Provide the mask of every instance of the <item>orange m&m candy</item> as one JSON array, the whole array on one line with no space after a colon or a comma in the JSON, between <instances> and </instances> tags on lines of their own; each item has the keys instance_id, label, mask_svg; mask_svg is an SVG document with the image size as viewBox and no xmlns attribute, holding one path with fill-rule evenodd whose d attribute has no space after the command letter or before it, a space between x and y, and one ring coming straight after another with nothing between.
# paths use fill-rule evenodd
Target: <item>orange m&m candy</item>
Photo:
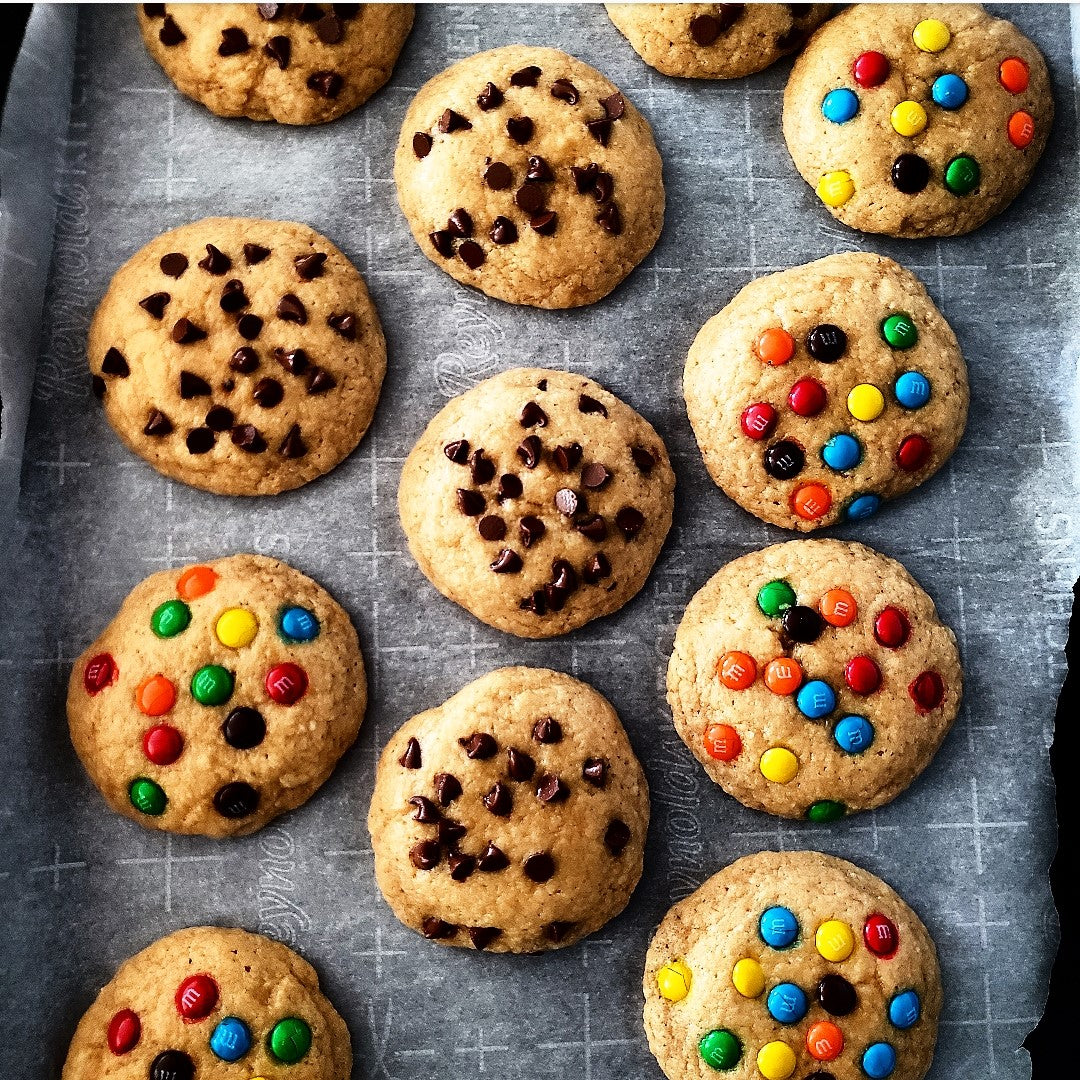
<instances>
[{"instance_id":1,"label":"orange m&m candy","mask_svg":"<svg viewBox=\"0 0 1080 1080\"><path fill-rule=\"evenodd\" d=\"M763 331L758 337L754 345L755 353L762 362L772 366L779 366L787 363L794 356L795 342L791 335L781 327L773 327Z\"/></svg>"},{"instance_id":2,"label":"orange m&m candy","mask_svg":"<svg viewBox=\"0 0 1080 1080\"><path fill-rule=\"evenodd\" d=\"M170 710L176 701L176 691L172 682L162 674L155 674L144 679L136 689L136 704L140 711L146 715L154 717L162 715Z\"/></svg>"},{"instance_id":3,"label":"orange m&m candy","mask_svg":"<svg viewBox=\"0 0 1080 1080\"><path fill-rule=\"evenodd\" d=\"M1010 57L1001 62L999 69L999 78L1003 87L1012 94L1020 94L1027 89L1029 81L1029 68L1025 61L1017 57Z\"/></svg>"},{"instance_id":4,"label":"orange m&m candy","mask_svg":"<svg viewBox=\"0 0 1080 1080\"><path fill-rule=\"evenodd\" d=\"M1034 121L1030 114L1024 111L1017 111L1010 116L1007 127L1008 138L1014 147L1022 149L1027 147L1033 141L1035 130Z\"/></svg>"},{"instance_id":5,"label":"orange m&m candy","mask_svg":"<svg viewBox=\"0 0 1080 1080\"><path fill-rule=\"evenodd\" d=\"M726 762L732 761L740 754L742 747L741 739L735 729L729 725L723 724L714 724L707 727L704 734L704 743L706 751L712 758Z\"/></svg>"},{"instance_id":6,"label":"orange m&m candy","mask_svg":"<svg viewBox=\"0 0 1080 1080\"><path fill-rule=\"evenodd\" d=\"M815 483L809 483L801 486L793 493L791 500L792 507L796 515L804 520L817 520L826 514L831 507L832 497L828 488L821 484Z\"/></svg>"},{"instance_id":7,"label":"orange m&m candy","mask_svg":"<svg viewBox=\"0 0 1080 1080\"><path fill-rule=\"evenodd\" d=\"M748 653L737 651L730 651L723 654L717 664L717 670L724 685L728 688L734 690L744 690L750 687L756 679L757 671L755 661Z\"/></svg>"},{"instance_id":8,"label":"orange m&m candy","mask_svg":"<svg viewBox=\"0 0 1080 1080\"><path fill-rule=\"evenodd\" d=\"M215 587L217 575L213 569L207 566L192 566L185 570L177 581L177 593L181 599L188 600L200 597L210 592Z\"/></svg>"},{"instance_id":9,"label":"orange m&m candy","mask_svg":"<svg viewBox=\"0 0 1080 1080\"><path fill-rule=\"evenodd\" d=\"M806 1034L806 1045L808 1053L815 1059L819 1061L832 1061L842 1052L844 1044L843 1034L837 1025L828 1021L820 1021L811 1025Z\"/></svg>"},{"instance_id":10,"label":"orange m&m candy","mask_svg":"<svg viewBox=\"0 0 1080 1080\"><path fill-rule=\"evenodd\" d=\"M854 597L846 590L838 588L830 590L824 595L819 603L819 609L823 619L830 625L837 627L845 627L854 621L857 615L857 604Z\"/></svg>"},{"instance_id":11,"label":"orange m&m candy","mask_svg":"<svg viewBox=\"0 0 1080 1080\"><path fill-rule=\"evenodd\" d=\"M765 670L764 680L769 690L776 694L784 696L794 694L802 686L803 676L801 668L797 661L784 657L779 657L769 662Z\"/></svg>"}]
</instances>

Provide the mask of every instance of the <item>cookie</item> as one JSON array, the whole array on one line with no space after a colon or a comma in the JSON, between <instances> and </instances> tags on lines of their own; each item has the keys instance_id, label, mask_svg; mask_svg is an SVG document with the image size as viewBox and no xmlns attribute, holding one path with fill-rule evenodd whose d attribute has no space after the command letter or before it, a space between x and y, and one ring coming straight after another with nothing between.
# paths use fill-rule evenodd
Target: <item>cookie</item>
<instances>
[{"instance_id":1,"label":"cookie","mask_svg":"<svg viewBox=\"0 0 1080 1080\"><path fill-rule=\"evenodd\" d=\"M675 479L664 443L650 424L607 390L584 376L543 369L514 369L488 379L448 403L431 422L405 461L399 488L399 512L410 550L423 572L442 593L490 625L525 638L545 638L564 633L620 608L642 588L671 525Z\"/></svg>"},{"instance_id":2,"label":"cookie","mask_svg":"<svg viewBox=\"0 0 1080 1080\"><path fill-rule=\"evenodd\" d=\"M685 78L732 79L751 74L802 48L810 34L827 18L831 4L701 4L691 3L623 4L610 3L605 5L611 20L645 62L666 75Z\"/></svg>"},{"instance_id":3,"label":"cookie","mask_svg":"<svg viewBox=\"0 0 1080 1080\"><path fill-rule=\"evenodd\" d=\"M667 913L648 949L644 976L645 1026L651 1051L670 1080L723 1076L746 1080L921 1080L930 1069L944 997L934 942L915 912L883 881L847 861L812 851L764 852L737 859Z\"/></svg>"},{"instance_id":4,"label":"cookie","mask_svg":"<svg viewBox=\"0 0 1080 1080\"><path fill-rule=\"evenodd\" d=\"M954 633L941 622L932 600L900 564L858 543L829 540L796 540L762 549L732 561L715 574L691 600L679 625L668 669L668 696L677 732L714 781L746 805L780 815L823 822L882 805L901 793L932 759L957 716L962 696L962 672Z\"/></svg>"},{"instance_id":5,"label":"cookie","mask_svg":"<svg viewBox=\"0 0 1080 1080\"><path fill-rule=\"evenodd\" d=\"M858 4L844 11L818 32L794 66L784 97L783 131L796 168L836 219L861 231L904 237L950 236L970 232L1004 209L1029 182L1049 137L1054 108L1048 72L1041 53L1010 22L990 16L978 4Z\"/></svg>"},{"instance_id":6,"label":"cookie","mask_svg":"<svg viewBox=\"0 0 1080 1080\"><path fill-rule=\"evenodd\" d=\"M875 513L883 503L923 483L942 467L958 445L966 423L969 398L966 368L955 335L916 276L885 257L852 251L754 280L701 329L689 352L683 380L687 411L712 480L742 507L763 520L788 529L808 531L843 521L859 521Z\"/></svg>"},{"instance_id":7,"label":"cookie","mask_svg":"<svg viewBox=\"0 0 1080 1080\"><path fill-rule=\"evenodd\" d=\"M328 122L358 107L387 82L413 22L413 4L141 4L137 15L147 49L183 94L201 103L218 115L294 125L310 125Z\"/></svg>"},{"instance_id":8,"label":"cookie","mask_svg":"<svg viewBox=\"0 0 1080 1080\"><path fill-rule=\"evenodd\" d=\"M471 683L440 706L413 717L392 736L380 758L368 820L378 886L397 917L410 928L441 944L498 952L531 953L571 945L602 926L624 909L641 875L649 808L647 781L615 711L605 698L585 683L553 670L518 667L497 670Z\"/></svg>"},{"instance_id":9,"label":"cookie","mask_svg":"<svg viewBox=\"0 0 1080 1080\"><path fill-rule=\"evenodd\" d=\"M312 966L286 946L263 936L236 929L203 927L180 930L164 937L125 962L85 1014L74 1032L61 1080L190 1080L237 1075L269 1080L295 1075L306 1080L348 1080L352 1072L352 1055L348 1028L320 989L318 977Z\"/></svg>"},{"instance_id":10,"label":"cookie","mask_svg":"<svg viewBox=\"0 0 1080 1080\"><path fill-rule=\"evenodd\" d=\"M91 324L88 346L93 392L102 400L107 418L128 447L167 476L210 492L240 495L271 494L300 486L331 470L355 448L372 420L386 366L386 347L378 317L359 272L330 241L302 224L239 218L210 218L164 233L141 249L115 274Z\"/></svg>"},{"instance_id":11,"label":"cookie","mask_svg":"<svg viewBox=\"0 0 1080 1080\"><path fill-rule=\"evenodd\" d=\"M513 45L485 52L459 62L430 80L413 99L403 122L394 163L399 204L423 253L453 277L503 301L546 308L576 307L597 301L617 286L656 244L663 222L665 200L660 159L648 122L604 75L559 50Z\"/></svg>"},{"instance_id":12,"label":"cookie","mask_svg":"<svg viewBox=\"0 0 1080 1080\"><path fill-rule=\"evenodd\" d=\"M252 833L280 814L301 805L326 781L340 757L356 738L366 706L366 681L357 636L346 612L314 581L280 561L256 555L238 555L204 564L154 573L129 594L115 618L75 663L69 682L67 712L73 745L94 783L114 810L151 828L219 837Z\"/></svg>"}]
</instances>

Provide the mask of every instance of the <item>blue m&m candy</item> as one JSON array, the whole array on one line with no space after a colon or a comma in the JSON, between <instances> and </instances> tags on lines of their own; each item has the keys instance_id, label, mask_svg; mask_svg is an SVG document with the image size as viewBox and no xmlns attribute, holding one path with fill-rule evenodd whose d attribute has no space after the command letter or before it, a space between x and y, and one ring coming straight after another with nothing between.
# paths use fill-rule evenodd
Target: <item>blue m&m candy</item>
<instances>
[{"instance_id":1,"label":"blue m&m candy","mask_svg":"<svg viewBox=\"0 0 1080 1080\"><path fill-rule=\"evenodd\" d=\"M796 696L796 706L802 714L810 719L819 719L832 712L836 704L835 693L828 684L820 680L811 680L803 685L799 690Z\"/></svg>"},{"instance_id":2,"label":"blue m&m candy","mask_svg":"<svg viewBox=\"0 0 1080 1080\"><path fill-rule=\"evenodd\" d=\"M845 433L839 433L832 436L826 443L822 450L822 459L829 468L836 472L848 471L858 465L862 458L862 448L857 438Z\"/></svg>"},{"instance_id":3,"label":"blue m&m candy","mask_svg":"<svg viewBox=\"0 0 1080 1080\"><path fill-rule=\"evenodd\" d=\"M216 1026L209 1040L210 1049L220 1059L227 1062L236 1062L247 1053L251 1046L251 1035L248 1026L242 1021L234 1017L225 1017Z\"/></svg>"},{"instance_id":4,"label":"blue m&m candy","mask_svg":"<svg viewBox=\"0 0 1080 1080\"><path fill-rule=\"evenodd\" d=\"M874 737L874 727L865 717L857 715L849 715L841 719L837 724L834 730L834 738L841 749L850 754L861 753L871 745Z\"/></svg>"},{"instance_id":5,"label":"blue m&m candy","mask_svg":"<svg viewBox=\"0 0 1080 1080\"><path fill-rule=\"evenodd\" d=\"M904 1030L911 1028L921 1017L921 1004L919 996L913 989L897 993L891 1000L888 1007L889 1019L893 1026L899 1029Z\"/></svg>"},{"instance_id":6,"label":"blue m&m candy","mask_svg":"<svg viewBox=\"0 0 1080 1080\"><path fill-rule=\"evenodd\" d=\"M770 1015L779 1022L785 1024L792 1024L800 1022L808 1011L808 1002L807 997L803 990L793 983L780 983L769 992L766 1003Z\"/></svg>"},{"instance_id":7,"label":"blue m&m candy","mask_svg":"<svg viewBox=\"0 0 1080 1080\"><path fill-rule=\"evenodd\" d=\"M880 496L872 493L867 493L856 496L848 505L845 514L848 521L858 521L871 517L880 507L882 501Z\"/></svg>"},{"instance_id":8,"label":"blue m&m candy","mask_svg":"<svg viewBox=\"0 0 1080 1080\"><path fill-rule=\"evenodd\" d=\"M864 1053L861 1062L863 1071L873 1080L883 1080L891 1075L894 1070L896 1062L896 1054L894 1049L889 1043L875 1043L868 1047Z\"/></svg>"},{"instance_id":9,"label":"blue m&m candy","mask_svg":"<svg viewBox=\"0 0 1080 1080\"><path fill-rule=\"evenodd\" d=\"M767 909L760 917L759 928L762 939L773 949L782 949L788 947L796 940L799 930L799 925L794 913L785 907L775 906Z\"/></svg>"},{"instance_id":10,"label":"blue m&m candy","mask_svg":"<svg viewBox=\"0 0 1080 1080\"><path fill-rule=\"evenodd\" d=\"M918 409L927 404L931 395L930 383L924 375L917 371L909 371L900 375L896 381L894 390L897 401L902 406L909 409Z\"/></svg>"},{"instance_id":11,"label":"blue m&m candy","mask_svg":"<svg viewBox=\"0 0 1080 1080\"><path fill-rule=\"evenodd\" d=\"M932 88L932 98L937 105L945 109L952 110L958 109L967 101L969 92L966 82L959 76L950 73L939 76L934 82Z\"/></svg>"},{"instance_id":12,"label":"blue m&m candy","mask_svg":"<svg viewBox=\"0 0 1080 1080\"><path fill-rule=\"evenodd\" d=\"M852 119L858 113L859 103L857 95L849 89L845 88L831 90L824 98L822 104L822 113L825 118L835 124L842 124Z\"/></svg>"},{"instance_id":13,"label":"blue m&m candy","mask_svg":"<svg viewBox=\"0 0 1080 1080\"><path fill-rule=\"evenodd\" d=\"M282 636L287 640L293 643L309 642L318 636L320 629L319 621L313 612L303 607L291 607L284 611L280 620L280 628Z\"/></svg>"}]
</instances>

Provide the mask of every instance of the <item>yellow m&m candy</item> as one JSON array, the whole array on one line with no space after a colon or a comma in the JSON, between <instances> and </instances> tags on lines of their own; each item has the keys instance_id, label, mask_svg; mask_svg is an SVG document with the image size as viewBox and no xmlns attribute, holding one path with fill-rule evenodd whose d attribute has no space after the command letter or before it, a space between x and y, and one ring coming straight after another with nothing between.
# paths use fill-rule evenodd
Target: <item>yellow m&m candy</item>
<instances>
[{"instance_id":1,"label":"yellow m&m candy","mask_svg":"<svg viewBox=\"0 0 1080 1080\"><path fill-rule=\"evenodd\" d=\"M218 618L215 629L216 634L220 642L227 647L236 649L245 647L251 643L255 637L258 629L258 623L256 618L250 611L240 608L234 608L226 611Z\"/></svg>"},{"instance_id":2,"label":"yellow m&m candy","mask_svg":"<svg viewBox=\"0 0 1080 1080\"><path fill-rule=\"evenodd\" d=\"M692 977L690 968L683 961L674 961L665 965L658 971L657 976L658 989L662 997L669 1001L676 1002L686 997L689 992Z\"/></svg>"},{"instance_id":3,"label":"yellow m&m candy","mask_svg":"<svg viewBox=\"0 0 1080 1080\"><path fill-rule=\"evenodd\" d=\"M923 106L915 101L907 100L896 105L892 111L890 119L894 130L902 136L910 137L918 134L925 129L927 122L927 115Z\"/></svg>"},{"instance_id":4,"label":"yellow m&m candy","mask_svg":"<svg viewBox=\"0 0 1080 1080\"><path fill-rule=\"evenodd\" d=\"M762 754L759 764L760 770L766 779L776 783L785 784L792 780L797 774L799 767L798 759L792 751L784 747L772 747Z\"/></svg>"},{"instance_id":5,"label":"yellow m&m candy","mask_svg":"<svg viewBox=\"0 0 1080 1080\"><path fill-rule=\"evenodd\" d=\"M762 1046L757 1055L757 1067L762 1076L767 1080L787 1080L795 1070L796 1062L796 1056L793 1050L786 1043L779 1041L773 1041Z\"/></svg>"},{"instance_id":6,"label":"yellow m&m candy","mask_svg":"<svg viewBox=\"0 0 1080 1080\"><path fill-rule=\"evenodd\" d=\"M884 397L880 389L872 384L859 384L850 391L847 398L847 406L850 413L855 419L865 422L875 421L882 413L885 403Z\"/></svg>"},{"instance_id":7,"label":"yellow m&m candy","mask_svg":"<svg viewBox=\"0 0 1080 1080\"><path fill-rule=\"evenodd\" d=\"M734 965L731 977L733 985L739 994L746 998L756 998L763 993L765 986L765 977L760 964L752 958L743 958Z\"/></svg>"},{"instance_id":8,"label":"yellow m&m candy","mask_svg":"<svg viewBox=\"0 0 1080 1080\"><path fill-rule=\"evenodd\" d=\"M849 958L855 946L855 939L853 931L847 923L837 920L827 920L816 931L815 942L817 950L822 957L828 961L837 963Z\"/></svg>"},{"instance_id":9,"label":"yellow m&m candy","mask_svg":"<svg viewBox=\"0 0 1080 1080\"><path fill-rule=\"evenodd\" d=\"M922 52L937 53L946 48L951 39L951 32L945 23L936 19L927 19L919 22L914 29L912 36L915 44Z\"/></svg>"},{"instance_id":10,"label":"yellow m&m candy","mask_svg":"<svg viewBox=\"0 0 1080 1080\"><path fill-rule=\"evenodd\" d=\"M818 197L827 205L831 207L839 207L846 203L853 195L855 190L854 183L849 173L843 170L839 170L823 174L818 183L816 190Z\"/></svg>"}]
</instances>

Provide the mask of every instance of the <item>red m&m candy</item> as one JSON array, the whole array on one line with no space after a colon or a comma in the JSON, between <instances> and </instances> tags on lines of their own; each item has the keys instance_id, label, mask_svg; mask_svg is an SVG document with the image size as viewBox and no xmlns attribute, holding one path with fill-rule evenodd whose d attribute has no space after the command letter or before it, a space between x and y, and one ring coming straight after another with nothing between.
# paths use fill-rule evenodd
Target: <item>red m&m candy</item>
<instances>
[{"instance_id":1,"label":"red m&m candy","mask_svg":"<svg viewBox=\"0 0 1080 1080\"><path fill-rule=\"evenodd\" d=\"M797 381L792 387L788 396L789 407L798 415L802 417L812 417L818 415L825 407L827 396L824 386L816 380L811 378L804 378Z\"/></svg>"},{"instance_id":2,"label":"red m&m candy","mask_svg":"<svg viewBox=\"0 0 1080 1080\"><path fill-rule=\"evenodd\" d=\"M863 936L866 947L876 956L882 959L893 957L897 951L899 943L898 931L894 923L886 916L879 913L869 915L864 925Z\"/></svg>"},{"instance_id":3,"label":"red m&m candy","mask_svg":"<svg viewBox=\"0 0 1080 1080\"><path fill-rule=\"evenodd\" d=\"M107 1029L107 1041L110 1051L115 1055L119 1056L128 1053L138 1044L141 1034L141 1023L137 1014L128 1008L116 1013L110 1022Z\"/></svg>"},{"instance_id":4,"label":"red m&m candy","mask_svg":"<svg viewBox=\"0 0 1080 1080\"><path fill-rule=\"evenodd\" d=\"M726 762L732 761L740 754L742 747L741 740L736 730L728 724L714 724L707 727L704 734L704 743L706 751L712 758Z\"/></svg>"},{"instance_id":5,"label":"red m&m candy","mask_svg":"<svg viewBox=\"0 0 1080 1080\"><path fill-rule=\"evenodd\" d=\"M185 1021L196 1022L205 1019L216 1007L219 995L217 984L210 975L201 974L190 976L181 983L175 995L175 1002L178 1013Z\"/></svg>"},{"instance_id":6,"label":"red m&m candy","mask_svg":"<svg viewBox=\"0 0 1080 1080\"><path fill-rule=\"evenodd\" d=\"M904 438L901 442L896 453L896 462L901 469L907 472L914 472L921 468L929 459L931 451L930 443L923 435L913 434Z\"/></svg>"},{"instance_id":7,"label":"red m&m candy","mask_svg":"<svg viewBox=\"0 0 1080 1080\"><path fill-rule=\"evenodd\" d=\"M175 762L181 755L184 742L183 737L177 729L169 725L162 724L150 728L144 736L143 747L145 755L149 761L160 766L168 766Z\"/></svg>"},{"instance_id":8,"label":"red m&m candy","mask_svg":"<svg viewBox=\"0 0 1080 1080\"><path fill-rule=\"evenodd\" d=\"M845 682L852 691L861 695L867 695L876 691L881 683L881 677L880 670L872 659L866 656L856 656L849 660L845 666L844 673Z\"/></svg>"},{"instance_id":9,"label":"red m&m candy","mask_svg":"<svg viewBox=\"0 0 1080 1080\"><path fill-rule=\"evenodd\" d=\"M272 700L281 705L293 705L302 698L308 687L307 673L299 665L287 662L273 666L265 678L266 690Z\"/></svg>"},{"instance_id":10,"label":"red m&m candy","mask_svg":"<svg viewBox=\"0 0 1080 1080\"><path fill-rule=\"evenodd\" d=\"M94 695L113 683L118 675L118 667L109 653L103 653L92 657L85 667L83 679L86 692L90 695Z\"/></svg>"},{"instance_id":11,"label":"red m&m candy","mask_svg":"<svg viewBox=\"0 0 1080 1080\"><path fill-rule=\"evenodd\" d=\"M910 624L904 613L897 608L889 605L879 613L874 622L874 636L878 643L887 648L894 649L900 648L907 642L910 632Z\"/></svg>"},{"instance_id":12,"label":"red m&m candy","mask_svg":"<svg viewBox=\"0 0 1080 1080\"><path fill-rule=\"evenodd\" d=\"M743 433L752 439L759 440L768 436L775 429L777 418L776 409L769 403L756 403L747 407L743 412L740 419L740 425Z\"/></svg>"},{"instance_id":13,"label":"red m&m candy","mask_svg":"<svg viewBox=\"0 0 1080 1080\"><path fill-rule=\"evenodd\" d=\"M945 692L943 680L937 672L931 671L922 671L909 686L909 693L918 708L922 711L930 711L938 707L943 700Z\"/></svg>"},{"instance_id":14,"label":"red m&m candy","mask_svg":"<svg viewBox=\"0 0 1080 1080\"><path fill-rule=\"evenodd\" d=\"M889 75L890 69L890 62L882 53L875 51L867 51L860 54L853 63L853 75L856 82L862 88L873 88L881 85Z\"/></svg>"}]
</instances>

